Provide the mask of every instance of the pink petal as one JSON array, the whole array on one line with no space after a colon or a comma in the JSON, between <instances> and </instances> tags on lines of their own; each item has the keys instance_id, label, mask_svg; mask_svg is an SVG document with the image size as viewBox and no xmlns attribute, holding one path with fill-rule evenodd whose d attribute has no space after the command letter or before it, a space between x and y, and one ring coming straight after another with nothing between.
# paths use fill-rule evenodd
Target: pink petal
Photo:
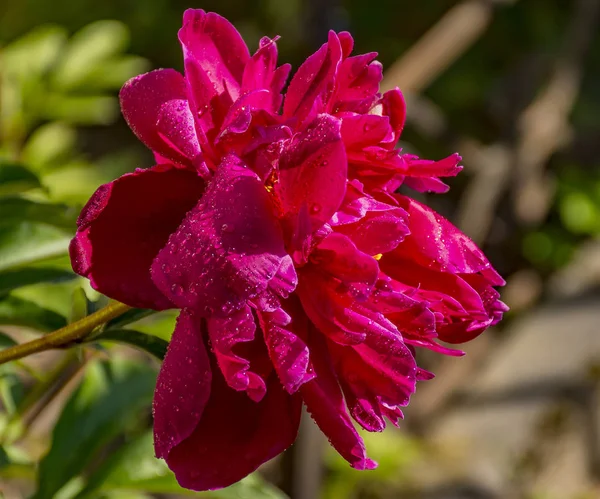
<instances>
[{"instance_id":1,"label":"pink petal","mask_svg":"<svg viewBox=\"0 0 600 499\"><path fill-rule=\"evenodd\" d=\"M340 41L335 32L330 31L327 43L305 61L300 67L292 79L288 88L284 102L283 115L286 119L295 118L301 123L311 121L319 113L326 112L327 104L334 90L335 78L342 55Z\"/></svg>"},{"instance_id":2,"label":"pink petal","mask_svg":"<svg viewBox=\"0 0 600 499\"><path fill-rule=\"evenodd\" d=\"M458 273L481 273L493 285L503 285L504 281L493 268L483 253L476 244L446 219L428 207L406 196L397 195L396 197L400 204L409 214L408 222L411 233L397 249L401 253L420 265L443 272Z\"/></svg>"},{"instance_id":3,"label":"pink petal","mask_svg":"<svg viewBox=\"0 0 600 499\"><path fill-rule=\"evenodd\" d=\"M394 138L389 136L391 132L390 125L390 121L387 116L383 116L364 114L344 113L340 116L342 119L342 125L341 130L343 141L347 148L360 150L363 147L374 145L378 145L381 141L392 141Z\"/></svg>"},{"instance_id":4,"label":"pink petal","mask_svg":"<svg viewBox=\"0 0 600 499\"><path fill-rule=\"evenodd\" d=\"M172 308L174 304L154 285L150 275L150 268L153 260L166 243L171 233L175 231L189 210L194 207L204 190L205 182L194 172L161 165L147 170L138 170L100 187L84 207L79 218L77 233L70 246L71 261L75 272L90 279L92 287L106 295L134 307L160 309Z\"/></svg>"},{"instance_id":5,"label":"pink petal","mask_svg":"<svg viewBox=\"0 0 600 499\"><path fill-rule=\"evenodd\" d=\"M180 227L173 233L164 249L159 253L152 266L152 277L158 288L178 306L198 309L204 316L227 315L245 305L247 300L260 298L273 293L284 297L296 287L296 277L291 259L286 253L279 223L273 212L271 197L258 176L233 156L227 156L217 170L216 174L198 205L190 211Z\"/></svg>"},{"instance_id":6,"label":"pink petal","mask_svg":"<svg viewBox=\"0 0 600 499\"><path fill-rule=\"evenodd\" d=\"M312 233L330 219L337 210L343 200L346 188L347 164L345 152L340 133L340 120L328 115L320 115L302 132L295 135L283 151L279 165L279 182L275 184L275 191L280 201L288 223L293 228L297 227L302 209L306 210L310 223L310 232Z\"/></svg>"},{"instance_id":7,"label":"pink petal","mask_svg":"<svg viewBox=\"0 0 600 499\"><path fill-rule=\"evenodd\" d=\"M397 88L385 92L381 100L383 115L389 117L389 121L394 133L395 140L393 146L398 140L405 125L406 115L406 103L402 93L399 88Z\"/></svg>"},{"instance_id":8,"label":"pink petal","mask_svg":"<svg viewBox=\"0 0 600 499\"><path fill-rule=\"evenodd\" d=\"M284 65L276 70L277 56L277 52L276 39L272 40L267 37L263 37L259 43L259 47L255 54L251 57L245 68L242 81L242 93L245 93L264 89L269 91L270 97L268 104L265 109L273 113L278 112L283 99L281 92L291 68L289 64Z\"/></svg>"},{"instance_id":9,"label":"pink petal","mask_svg":"<svg viewBox=\"0 0 600 499\"><path fill-rule=\"evenodd\" d=\"M156 456L164 459L173 448L189 437L195 429L202 416L203 411L211 393L211 368L203 337L204 332L201 323L201 319L190 312L183 310L179 317L158 377L153 403L154 441Z\"/></svg>"},{"instance_id":10,"label":"pink petal","mask_svg":"<svg viewBox=\"0 0 600 499\"><path fill-rule=\"evenodd\" d=\"M137 76L125 83L120 93L121 108L125 119L132 130L144 144L156 153L176 163L185 165L190 163L200 155L199 145L193 126L193 119L187 103L186 84L181 74L171 69L161 69Z\"/></svg>"},{"instance_id":11,"label":"pink petal","mask_svg":"<svg viewBox=\"0 0 600 499\"><path fill-rule=\"evenodd\" d=\"M383 69L381 63L372 60L378 55L375 52L349 57L340 64L338 71L333 108L334 113L349 111L360 113L367 113L379 96L379 86L383 76Z\"/></svg>"},{"instance_id":12,"label":"pink petal","mask_svg":"<svg viewBox=\"0 0 600 499\"><path fill-rule=\"evenodd\" d=\"M315 375L309 364L309 349L302 338L306 338L307 319L298 303L292 306L291 299L287 301L286 307L293 316L293 318L281 308L273 312L257 312L271 360L284 387L291 394L297 391L301 385L313 379Z\"/></svg>"},{"instance_id":13,"label":"pink petal","mask_svg":"<svg viewBox=\"0 0 600 499\"><path fill-rule=\"evenodd\" d=\"M186 78L190 89L190 103L192 111L197 118L197 127L205 134L214 126L218 126L231 104L239 97L244 69L250 58L247 47L239 33L231 23L224 18L214 13L207 13L202 10L188 9L184 14L182 27L179 32L179 38L183 49Z\"/></svg>"},{"instance_id":14,"label":"pink petal","mask_svg":"<svg viewBox=\"0 0 600 499\"><path fill-rule=\"evenodd\" d=\"M391 251L399 245L409 233L406 221L407 214L403 209L390 206L388 211L380 211L370 212L363 218L355 223L338 226L336 230L349 237L359 250L369 255L374 255L386 253Z\"/></svg>"},{"instance_id":15,"label":"pink petal","mask_svg":"<svg viewBox=\"0 0 600 499\"><path fill-rule=\"evenodd\" d=\"M174 472L179 483L183 487L197 491L222 488L237 482L255 470L262 464L281 453L293 443L296 437L301 413L301 399L297 396L291 396L285 392L274 374L267 380L267 391L265 397L258 403L252 401L242 393L233 390L227 386L218 368L213 368L213 379L210 398L196 429L190 437L174 448L166 459L169 466Z\"/></svg>"},{"instance_id":16,"label":"pink petal","mask_svg":"<svg viewBox=\"0 0 600 499\"><path fill-rule=\"evenodd\" d=\"M363 342L369 334L376 334L390 330L395 331L396 327L382 315L371 307L356 300L354 294L350 292L349 287L323 272L317 266L310 264L302 268L299 273L299 282L296 292L308 317L317 327L324 334L333 341L345 345L351 345Z\"/></svg>"},{"instance_id":17,"label":"pink petal","mask_svg":"<svg viewBox=\"0 0 600 499\"><path fill-rule=\"evenodd\" d=\"M258 402L264 397L266 390L265 381L258 375L250 370L250 361L236 354L234 350L239 343L254 341L256 327L250 307L246 306L240 310L224 318L214 316L207 319L207 326L211 344L219 366L228 385L236 391L247 391L248 395L253 401Z\"/></svg>"},{"instance_id":18,"label":"pink petal","mask_svg":"<svg viewBox=\"0 0 600 499\"><path fill-rule=\"evenodd\" d=\"M301 386L300 391L308 411L321 430L327 437L330 443L353 468L362 470L375 468L378 464L367 457L364 443L354 427L345 407L344 401L325 343L319 336L319 332L312 330L309 336L309 345L316 374L316 378Z\"/></svg>"}]
</instances>

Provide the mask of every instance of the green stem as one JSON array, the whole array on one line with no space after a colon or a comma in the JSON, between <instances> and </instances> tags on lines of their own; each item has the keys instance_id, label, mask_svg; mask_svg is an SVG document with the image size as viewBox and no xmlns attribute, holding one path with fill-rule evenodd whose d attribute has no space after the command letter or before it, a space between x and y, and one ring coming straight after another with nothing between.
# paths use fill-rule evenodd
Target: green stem
<instances>
[{"instance_id":1,"label":"green stem","mask_svg":"<svg viewBox=\"0 0 600 499\"><path fill-rule=\"evenodd\" d=\"M74 342L80 341L86 337L94 328L111 320L132 308L119 302L114 302L97 312L53 332L32 341L11 347L0 351L0 365L10 361L19 359L35 353L62 347Z\"/></svg>"}]
</instances>

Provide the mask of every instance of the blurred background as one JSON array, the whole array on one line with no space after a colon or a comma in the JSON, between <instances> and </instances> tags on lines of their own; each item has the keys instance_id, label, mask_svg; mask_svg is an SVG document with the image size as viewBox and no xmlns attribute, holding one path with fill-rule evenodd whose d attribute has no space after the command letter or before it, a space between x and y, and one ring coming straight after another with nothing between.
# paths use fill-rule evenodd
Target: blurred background
<instances>
[{"instance_id":1,"label":"blurred background","mask_svg":"<svg viewBox=\"0 0 600 499\"><path fill-rule=\"evenodd\" d=\"M508 283L502 297L512 309L503 323L466 346L466 358L444 358L424 351L418 361L438 375L435 380L419 384L401 429L364 435L371 454L381 465L375 472L355 472L331 450L307 417L297 444L286 454L240 484L215 494L192 494L180 489L166 468L152 457L150 403L158 366L173 326L174 314L132 311L98 331L94 342L64 351L48 352L0 367L0 498L131 499L193 496L220 498L327 498L490 499L495 498L580 499L600 497L600 117L600 2L596 0L443 0L414 2L394 0L148 0L53 0L3 0L0 4L0 349L58 328L103 306L107 302L71 273L66 250L80 208L97 186L133 169L152 165L152 159L120 118L116 96L121 84L130 77L156 67L183 68L176 36L185 7L216 11L233 22L254 51L261 35L279 35L280 60L297 65L326 40L327 29L352 31L356 52L378 51L385 70L384 90L399 85L408 97L408 121L400 146L429 159L439 159L458 150L463 156L464 172L451 182L451 192L426 199L479 243Z\"/></svg>"}]
</instances>

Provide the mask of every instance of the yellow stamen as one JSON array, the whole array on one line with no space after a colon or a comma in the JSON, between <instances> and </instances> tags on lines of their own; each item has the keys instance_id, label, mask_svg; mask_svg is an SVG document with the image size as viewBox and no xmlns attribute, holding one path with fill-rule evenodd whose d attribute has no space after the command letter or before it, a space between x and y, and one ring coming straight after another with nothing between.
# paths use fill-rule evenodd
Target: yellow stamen
<instances>
[{"instance_id":1,"label":"yellow stamen","mask_svg":"<svg viewBox=\"0 0 600 499\"><path fill-rule=\"evenodd\" d=\"M383 254L380 253L375 255L374 254L373 258L378 261L382 258Z\"/></svg>"}]
</instances>

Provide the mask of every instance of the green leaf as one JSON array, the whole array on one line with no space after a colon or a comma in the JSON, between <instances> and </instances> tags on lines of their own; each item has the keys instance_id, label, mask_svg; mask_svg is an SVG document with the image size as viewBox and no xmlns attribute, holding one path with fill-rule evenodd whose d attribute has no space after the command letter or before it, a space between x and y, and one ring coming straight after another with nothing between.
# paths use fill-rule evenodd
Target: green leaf
<instances>
[{"instance_id":1,"label":"green leaf","mask_svg":"<svg viewBox=\"0 0 600 499\"><path fill-rule=\"evenodd\" d=\"M22 399L25 393L25 389L21 380L14 369L14 363L0 365L0 400L2 403L4 414L1 416L8 416L14 413L18 404ZM11 337L0 331L0 350L8 348L17 344ZM0 467L2 467L1 462ZM1 455L1 447L0 452Z\"/></svg>"},{"instance_id":2,"label":"green leaf","mask_svg":"<svg viewBox=\"0 0 600 499\"><path fill-rule=\"evenodd\" d=\"M137 331L128 329L108 329L92 340L97 341L115 341L133 346L149 353L160 360L163 360L167 350L168 342L158 337Z\"/></svg>"},{"instance_id":3,"label":"green leaf","mask_svg":"<svg viewBox=\"0 0 600 499\"><path fill-rule=\"evenodd\" d=\"M107 20L95 22L84 27L72 37L61 61L55 70L53 82L55 86L65 89L72 89L82 85L90 73L103 61L123 51L129 43L129 34L127 28L122 22Z\"/></svg>"},{"instance_id":4,"label":"green leaf","mask_svg":"<svg viewBox=\"0 0 600 499\"><path fill-rule=\"evenodd\" d=\"M57 228L48 225L24 222L17 225L4 227L0 225L0 271L23 266L57 257L68 253L68 246L72 236Z\"/></svg>"},{"instance_id":5,"label":"green leaf","mask_svg":"<svg viewBox=\"0 0 600 499\"><path fill-rule=\"evenodd\" d=\"M0 296L20 287L46 282L60 282L74 279L76 276L73 272L57 268L41 267L37 268L31 267L0 272Z\"/></svg>"},{"instance_id":6,"label":"green leaf","mask_svg":"<svg viewBox=\"0 0 600 499\"><path fill-rule=\"evenodd\" d=\"M44 108L42 112L43 117L50 120L63 120L71 124L84 125L105 125L112 124L118 117L119 113L118 102L116 98L102 95L96 96L78 96L58 94L51 94L46 97Z\"/></svg>"},{"instance_id":7,"label":"green leaf","mask_svg":"<svg viewBox=\"0 0 600 499\"><path fill-rule=\"evenodd\" d=\"M58 329L66 325L66 319L57 313L44 308L30 301L10 295L0 299L0 324L9 325L16 325L28 327L41 331L48 332Z\"/></svg>"},{"instance_id":8,"label":"green leaf","mask_svg":"<svg viewBox=\"0 0 600 499\"><path fill-rule=\"evenodd\" d=\"M59 418L53 432L50 450L40 463L36 499L50 498L72 478L80 474L93 459L102 447L120 433L127 421L139 417L142 409L150 407L157 372L146 365L117 357L108 361L94 361L88 365L82 382L70 398Z\"/></svg>"},{"instance_id":9,"label":"green leaf","mask_svg":"<svg viewBox=\"0 0 600 499\"><path fill-rule=\"evenodd\" d=\"M35 174L26 168L16 164L0 163L0 196L12 195L26 191L30 189L37 188L41 186L39 179ZM2 216L0 216L0 221L2 220Z\"/></svg>"},{"instance_id":10,"label":"green leaf","mask_svg":"<svg viewBox=\"0 0 600 499\"><path fill-rule=\"evenodd\" d=\"M257 475L252 475L234 485L220 491L200 493L184 489L179 486L173 474L162 460L158 460L154 456L152 434L149 432L127 444L105 461L101 467L91 476L85 489L75 499L90 499L99 497L93 491L141 491L156 494L173 494L216 499L281 499L287 497L281 492L267 484Z\"/></svg>"},{"instance_id":11,"label":"green leaf","mask_svg":"<svg viewBox=\"0 0 600 499\"><path fill-rule=\"evenodd\" d=\"M28 33L9 45L3 48L3 69L10 74L15 74L25 78L36 78L40 76L54 65L57 58L65 43L67 38L65 29L59 26L48 25L38 27Z\"/></svg>"},{"instance_id":12,"label":"green leaf","mask_svg":"<svg viewBox=\"0 0 600 499\"><path fill-rule=\"evenodd\" d=\"M72 155L76 145L76 131L71 127L63 123L52 122L38 127L32 134L23 149L22 154L23 161L38 171L64 165L67 159Z\"/></svg>"},{"instance_id":13,"label":"green leaf","mask_svg":"<svg viewBox=\"0 0 600 499\"><path fill-rule=\"evenodd\" d=\"M46 203L41 203L18 197L7 197L0 200L0 226L14 224L25 221L30 222L38 222L43 223L68 230L74 232L76 227L77 211L65 205Z\"/></svg>"}]
</instances>

